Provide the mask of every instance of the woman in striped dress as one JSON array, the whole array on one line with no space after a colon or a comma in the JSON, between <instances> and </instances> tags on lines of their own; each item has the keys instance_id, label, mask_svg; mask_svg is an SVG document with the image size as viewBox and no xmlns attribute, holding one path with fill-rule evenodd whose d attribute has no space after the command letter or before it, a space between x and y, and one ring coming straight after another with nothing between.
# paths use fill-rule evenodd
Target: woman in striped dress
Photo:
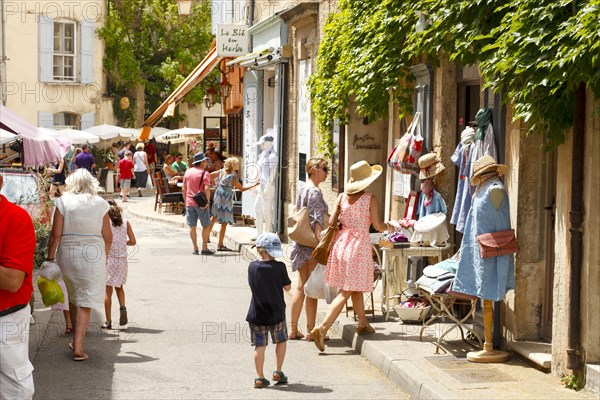
<instances>
[{"instance_id":1,"label":"woman in striped dress","mask_svg":"<svg viewBox=\"0 0 600 400\"><path fill-rule=\"evenodd\" d=\"M238 176L239 164L239 160L233 157L231 157L225 160L224 169L210 174L218 175L217 182L217 187L213 197L212 216L212 223L217 222L221 224L218 243L218 251L232 251L223 244L226 230L228 224L234 224L233 216L234 188L242 192L249 190L259 185L260 183L245 187L240 184Z\"/></svg>"}]
</instances>

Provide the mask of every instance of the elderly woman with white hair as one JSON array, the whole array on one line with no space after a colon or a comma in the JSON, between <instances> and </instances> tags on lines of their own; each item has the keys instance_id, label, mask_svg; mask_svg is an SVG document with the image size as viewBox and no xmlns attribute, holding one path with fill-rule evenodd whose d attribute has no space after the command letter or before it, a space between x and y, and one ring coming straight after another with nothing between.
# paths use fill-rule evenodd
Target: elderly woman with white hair
<instances>
[{"instance_id":1,"label":"elderly woman with white hair","mask_svg":"<svg viewBox=\"0 0 600 400\"><path fill-rule=\"evenodd\" d=\"M104 304L104 297L106 278L106 262L112 241L112 233L108 214L109 204L97 195L99 183L86 169L78 169L67 178L65 192L60 198L56 199L56 206L48 248L48 261L56 261L61 268L69 299L69 309L74 329L73 341L70 345L74 361L82 361L88 358L82 346L89 324L91 309L96 307L101 308Z\"/></svg>"}]
</instances>

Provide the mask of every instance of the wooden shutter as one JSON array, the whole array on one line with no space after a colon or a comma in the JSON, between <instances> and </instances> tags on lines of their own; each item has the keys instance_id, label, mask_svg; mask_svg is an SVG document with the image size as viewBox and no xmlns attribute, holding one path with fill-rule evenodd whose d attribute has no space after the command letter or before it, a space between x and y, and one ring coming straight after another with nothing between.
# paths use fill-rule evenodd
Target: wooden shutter
<instances>
[{"instance_id":1,"label":"wooden shutter","mask_svg":"<svg viewBox=\"0 0 600 400\"><path fill-rule=\"evenodd\" d=\"M85 84L94 82L94 49L95 27L95 23L92 21L82 20L81 25L80 55L81 83Z\"/></svg>"},{"instance_id":2,"label":"wooden shutter","mask_svg":"<svg viewBox=\"0 0 600 400\"><path fill-rule=\"evenodd\" d=\"M89 113L85 113L81 115L81 130L83 130L91 127L95 125L95 114L96 113L93 112Z\"/></svg>"},{"instance_id":3,"label":"wooden shutter","mask_svg":"<svg viewBox=\"0 0 600 400\"><path fill-rule=\"evenodd\" d=\"M38 52L39 57L38 61L39 79L42 82L54 82L53 67L53 39L54 25L53 20L46 16L42 15L39 19L38 30L39 35Z\"/></svg>"},{"instance_id":4,"label":"wooden shutter","mask_svg":"<svg viewBox=\"0 0 600 400\"><path fill-rule=\"evenodd\" d=\"M54 126L54 118L52 113L42 111L38 111L38 125L39 127L48 128L53 128Z\"/></svg>"}]
</instances>

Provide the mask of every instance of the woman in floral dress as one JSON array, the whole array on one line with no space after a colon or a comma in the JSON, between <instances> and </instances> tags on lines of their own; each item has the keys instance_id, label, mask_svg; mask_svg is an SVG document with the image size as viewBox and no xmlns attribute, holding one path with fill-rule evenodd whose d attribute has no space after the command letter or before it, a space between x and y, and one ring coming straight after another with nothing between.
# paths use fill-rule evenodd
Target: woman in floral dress
<instances>
[{"instance_id":1,"label":"woman in floral dress","mask_svg":"<svg viewBox=\"0 0 600 400\"><path fill-rule=\"evenodd\" d=\"M211 179L213 174L218 175L217 182L217 188L213 196L212 215L212 219L213 225L216 221L221 224L218 243L218 251L232 251L224 245L224 241L227 225L234 223L233 214L234 188L242 192L249 190L259 185L260 182L248 187L243 187L240 183L238 178L239 160L233 157L231 157L225 160L224 169L211 173Z\"/></svg>"},{"instance_id":2,"label":"woman in floral dress","mask_svg":"<svg viewBox=\"0 0 600 400\"><path fill-rule=\"evenodd\" d=\"M352 303L358 317L357 334L364 335L376 332L369 324L366 318L364 307L363 292L371 292L373 288L373 269L372 248L369 232L371 224L381 233L388 229L388 224L380 221L375 195L365 192L366 188L382 174L382 167L377 165L371 166L365 161L360 161L350 166L350 179L345 186L345 192L339 195L336 202L335 212L330 219L331 224L341 223L342 227L335 237L333 246L330 253L325 271L325 280L328 285L339 288L340 292L331 304L329 309L320 327L316 327L311 331L315 344L320 351L324 351L324 341L327 332L337 318L348 299L352 297Z\"/></svg>"}]
</instances>

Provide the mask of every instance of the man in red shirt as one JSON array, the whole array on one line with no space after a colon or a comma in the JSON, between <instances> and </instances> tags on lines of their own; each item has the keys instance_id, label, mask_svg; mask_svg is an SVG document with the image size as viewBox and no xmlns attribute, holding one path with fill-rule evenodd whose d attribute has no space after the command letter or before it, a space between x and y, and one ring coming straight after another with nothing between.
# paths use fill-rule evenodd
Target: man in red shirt
<instances>
[{"instance_id":1,"label":"man in red shirt","mask_svg":"<svg viewBox=\"0 0 600 400\"><path fill-rule=\"evenodd\" d=\"M156 150L154 145L149 141L148 140L145 144L145 150L147 154L148 158L148 162L150 166L151 170L147 172L150 174L153 173L155 169L156 159Z\"/></svg>"},{"instance_id":2,"label":"man in red shirt","mask_svg":"<svg viewBox=\"0 0 600 400\"><path fill-rule=\"evenodd\" d=\"M126 150L124 154L124 158L119 161L117 171L119 175L121 191L122 201L127 203L127 196L128 196L132 178L134 173L134 165L132 161L132 151Z\"/></svg>"},{"instance_id":3,"label":"man in red shirt","mask_svg":"<svg viewBox=\"0 0 600 400\"><path fill-rule=\"evenodd\" d=\"M0 398L21 399L31 399L34 393L34 386L32 373L33 369L28 357L29 341L29 326L31 310L29 304L33 289L32 282L34 255L36 244L35 232L31 218L25 210L7 200L5 196L0 195L0 392ZM3 184L3 177L0 173L0 190Z\"/></svg>"}]
</instances>

